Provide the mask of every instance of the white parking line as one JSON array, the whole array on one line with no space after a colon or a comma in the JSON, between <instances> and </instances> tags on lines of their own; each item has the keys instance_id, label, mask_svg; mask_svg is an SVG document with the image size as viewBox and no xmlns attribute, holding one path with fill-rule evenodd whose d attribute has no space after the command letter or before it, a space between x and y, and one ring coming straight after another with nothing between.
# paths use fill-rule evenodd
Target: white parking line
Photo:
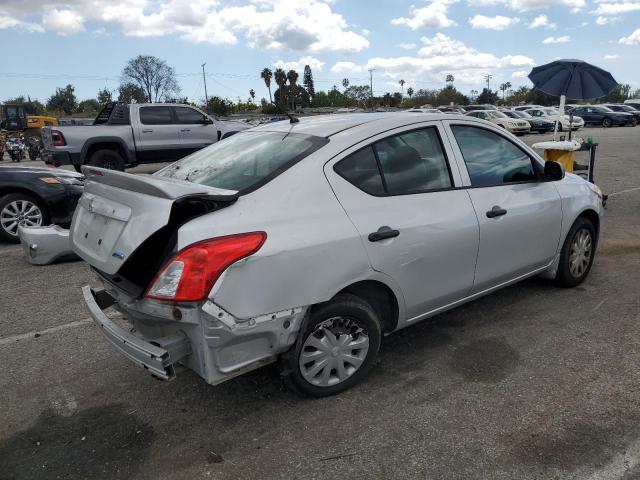
<instances>
[{"instance_id":1,"label":"white parking line","mask_svg":"<svg viewBox=\"0 0 640 480\"><path fill-rule=\"evenodd\" d=\"M625 193L629 193L631 192L640 190L640 187L636 187L634 188L628 189L617 192L612 193L608 195L609 197L619 195Z\"/></svg>"},{"instance_id":2,"label":"white parking line","mask_svg":"<svg viewBox=\"0 0 640 480\"><path fill-rule=\"evenodd\" d=\"M35 334L44 335L60 331L85 325L92 322L92 319L88 318L86 319L80 320L57 326L38 331L34 331L26 333L14 335L4 338L0 338L0 345L4 345L22 340L31 339L37 338Z\"/></svg>"}]
</instances>

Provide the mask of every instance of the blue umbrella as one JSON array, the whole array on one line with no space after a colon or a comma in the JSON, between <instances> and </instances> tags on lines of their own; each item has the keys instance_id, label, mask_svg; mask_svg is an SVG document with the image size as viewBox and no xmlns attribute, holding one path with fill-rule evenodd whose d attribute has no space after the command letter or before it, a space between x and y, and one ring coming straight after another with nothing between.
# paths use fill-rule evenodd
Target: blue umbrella
<instances>
[{"instance_id":1,"label":"blue umbrella","mask_svg":"<svg viewBox=\"0 0 640 480\"><path fill-rule=\"evenodd\" d=\"M580 60L568 59L563 59L533 68L528 76L536 88L550 95L560 96L560 115L564 115L564 106L566 97L582 100L601 97L612 91L618 84L610 73L600 68ZM554 132L554 140L557 130L558 120L556 121ZM571 137L571 129L568 136Z\"/></svg>"}]
</instances>

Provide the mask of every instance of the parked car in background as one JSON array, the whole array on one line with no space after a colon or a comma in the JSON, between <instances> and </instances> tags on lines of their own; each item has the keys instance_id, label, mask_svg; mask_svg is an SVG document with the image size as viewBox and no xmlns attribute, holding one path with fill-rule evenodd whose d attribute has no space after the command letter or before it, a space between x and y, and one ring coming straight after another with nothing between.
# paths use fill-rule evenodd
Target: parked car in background
<instances>
[{"instance_id":1,"label":"parked car in background","mask_svg":"<svg viewBox=\"0 0 640 480\"><path fill-rule=\"evenodd\" d=\"M496 110L497 112L498 108L494 105L488 104L478 104L474 105L466 105L464 108L466 112L482 110Z\"/></svg>"},{"instance_id":2,"label":"parked car in background","mask_svg":"<svg viewBox=\"0 0 640 480\"><path fill-rule=\"evenodd\" d=\"M549 107L537 107L524 110L530 115L535 118L544 119L554 122L558 119L559 113L556 109ZM565 115L560 118L558 124L558 131L577 130L580 128L584 127L584 121L581 117L574 115L570 121L569 115Z\"/></svg>"},{"instance_id":3,"label":"parked car in background","mask_svg":"<svg viewBox=\"0 0 640 480\"><path fill-rule=\"evenodd\" d=\"M460 106L439 106L438 110L444 113L458 114L462 114L466 113L466 111L464 107Z\"/></svg>"},{"instance_id":4,"label":"parked car in background","mask_svg":"<svg viewBox=\"0 0 640 480\"><path fill-rule=\"evenodd\" d=\"M626 105L629 105L636 109L640 110L640 99L636 99L629 99L624 101L625 106Z\"/></svg>"},{"instance_id":5,"label":"parked car in background","mask_svg":"<svg viewBox=\"0 0 640 480\"><path fill-rule=\"evenodd\" d=\"M507 110L502 110L502 113L507 116L514 119L519 119L527 121L529 123L531 132L544 133L550 132L554 130L554 123L548 120L539 118L535 118L523 111Z\"/></svg>"},{"instance_id":6,"label":"parked car in background","mask_svg":"<svg viewBox=\"0 0 640 480\"><path fill-rule=\"evenodd\" d=\"M638 121L633 114L625 112L616 112L607 107L598 105L593 105L589 106L580 106L571 110L571 114L580 116L584 120L585 124L595 125L599 125L606 128L614 126L637 125Z\"/></svg>"},{"instance_id":7,"label":"parked car in background","mask_svg":"<svg viewBox=\"0 0 640 480\"><path fill-rule=\"evenodd\" d=\"M413 108L405 111L412 113L426 113L437 114L441 113L438 109L432 108Z\"/></svg>"},{"instance_id":8,"label":"parked car in background","mask_svg":"<svg viewBox=\"0 0 640 480\"><path fill-rule=\"evenodd\" d=\"M125 167L145 163L174 161L249 127L241 122L219 122L191 105L167 104L127 104L113 102L104 107L91 126L43 127L42 132L44 149L42 156L46 163L54 166L73 165L78 171L83 164L124 171Z\"/></svg>"},{"instance_id":9,"label":"parked car in background","mask_svg":"<svg viewBox=\"0 0 640 480\"><path fill-rule=\"evenodd\" d=\"M616 112L625 112L631 114L635 117L636 121L636 126L640 120L640 110L635 108L630 105L620 104L606 104L602 105Z\"/></svg>"},{"instance_id":10,"label":"parked car in background","mask_svg":"<svg viewBox=\"0 0 640 480\"><path fill-rule=\"evenodd\" d=\"M522 106L513 107L513 109L511 110L518 111L525 111L534 108L543 108L539 105L520 105Z\"/></svg>"},{"instance_id":11,"label":"parked car in background","mask_svg":"<svg viewBox=\"0 0 640 480\"><path fill-rule=\"evenodd\" d=\"M519 135L528 133L530 130L530 125L526 120L518 119L514 119L497 110L479 110L466 113L466 116L469 116L489 121L505 129L514 134Z\"/></svg>"},{"instance_id":12,"label":"parked car in background","mask_svg":"<svg viewBox=\"0 0 640 480\"><path fill-rule=\"evenodd\" d=\"M19 243L18 226L45 226L51 224L56 224L67 228L71 222L73 213L83 190L84 178L81 174L67 170L21 166L1 166L0 171L0 240L15 243Z\"/></svg>"},{"instance_id":13,"label":"parked car in background","mask_svg":"<svg viewBox=\"0 0 640 480\"><path fill-rule=\"evenodd\" d=\"M85 166L88 181L71 227L73 250L92 266L104 288L82 288L90 314L110 343L125 356L161 379L173 378L177 362L195 371L212 385L278 360L286 383L297 391L318 397L339 393L360 381L374 367L382 336L531 276L543 275L564 286L578 286L588 275L596 250L602 206L600 189L573 174L565 175L559 163L542 161L535 151L492 123L470 117L432 116L396 113L305 117L296 122L271 123L238 134L147 177ZM132 325L121 327L102 310L115 304Z\"/></svg>"}]
</instances>

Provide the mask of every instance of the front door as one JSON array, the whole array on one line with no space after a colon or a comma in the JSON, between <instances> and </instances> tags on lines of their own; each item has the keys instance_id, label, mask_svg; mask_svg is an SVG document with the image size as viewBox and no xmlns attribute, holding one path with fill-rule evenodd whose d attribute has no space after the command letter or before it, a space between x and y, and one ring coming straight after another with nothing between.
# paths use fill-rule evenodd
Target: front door
<instances>
[{"instance_id":1,"label":"front door","mask_svg":"<svg viewBox=\"0 0 640 480\"><path fill-rule=\"evenodd\" d=\"M211 123L205 115L194 108L178 106L174 108L176 122L179 127L182 148L185 155L191 153L214 143L217 141L217 131L215 124Z\"/></svg>"},{"instance_id":2,"label":"front door","mask_svg":"<svg viewBox=\"0 0 640 480\"><path fill-rule=\"evenodd\" d=\"M465 297L472 287L479 238L478 223L467 191L454 189L460 178L458 171L449 167L450 150L442 140L439 122L430 122L420 127L382 134L351 149L338 159L326 164L325 173L338 199L360 234L373 268L393 278L403 291L408 321L418 319L421 315Z\"/></svg>"},{"instance_id":3,"label":"front door","mask_svg":"<svg viewBox=\"0 0 640 480\"><path fill-rule=\"evenodd\" d=\"M170 106L159 105L157 106L144 106L139 108L140 123L136 145L139 160L145 162L155 162L172 161L180 158L181 145L179 133L179 126L174 121Z\"/></svg>"},{"instance_id":4,"label":"front door","mask_svg":"<svg viewBox=\"0 0 640 480\"><path fill-rule=\"evenodd\" d=\"M477 125L455 124L451 122L450 128L461 168L467 168L469 187L468 191L475 209L480 227L480 244L473 293L479 292L535 271L551 263L557 254L561 232L562 214L561 199L553 182L542 181L542 165L503 133Z\"/></svg>"}]
</instances>

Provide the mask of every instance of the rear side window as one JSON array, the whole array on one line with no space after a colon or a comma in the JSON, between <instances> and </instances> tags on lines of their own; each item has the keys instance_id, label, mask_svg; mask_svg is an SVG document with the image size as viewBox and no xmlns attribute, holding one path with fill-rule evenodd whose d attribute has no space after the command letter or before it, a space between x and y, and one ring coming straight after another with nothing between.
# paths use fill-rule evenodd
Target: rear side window
<instances>
[{"instance_id":1,"label":"rear side window","mask_svg":"<svg viewBox=\"0 0 640 480\"><path fill-rule=\"evenodd\" d=\"M155 106L151 107L140 107L140 120L142 124L149 125L157 125L172 124L172 118L170 108L167 106Z\"/></svg>"},{"instance_id":2,"label":"rear side window","mask_svg":"<svg viewBox=\"0 0 640 480\"><path fill-rule=\"evenodd\" d=\"M175 107L176 118L178 124L203 124L206 118L203 114L191 108L185 107Z\"/></svg>"},{"instance_id":3,"label":"rear side window","mask_svg":"<svg viewBox=\"0 0 640 480\"><path fill-rule=\"evenodd\" d=\"M335 165L335 171L356 186L367 193L375 195L398 195L420 193L451 188L452 182L443 149L436 128L432 127L424 129L411 131L384 139L371 146L357 152Z\"/></svg>"},{"instance_id":4,"label":"rear side window","mask_svg":"<svg viewBox=\"0 0 640 480\"><path fill-rule=\"evenodd\" d=\"M492 186L518 182L537 181L537 176L531 158L522 150L502 136L488 130L476 127L456 125L451 127L462 154L473 186Z\"/></svg>"}]
</instances>

